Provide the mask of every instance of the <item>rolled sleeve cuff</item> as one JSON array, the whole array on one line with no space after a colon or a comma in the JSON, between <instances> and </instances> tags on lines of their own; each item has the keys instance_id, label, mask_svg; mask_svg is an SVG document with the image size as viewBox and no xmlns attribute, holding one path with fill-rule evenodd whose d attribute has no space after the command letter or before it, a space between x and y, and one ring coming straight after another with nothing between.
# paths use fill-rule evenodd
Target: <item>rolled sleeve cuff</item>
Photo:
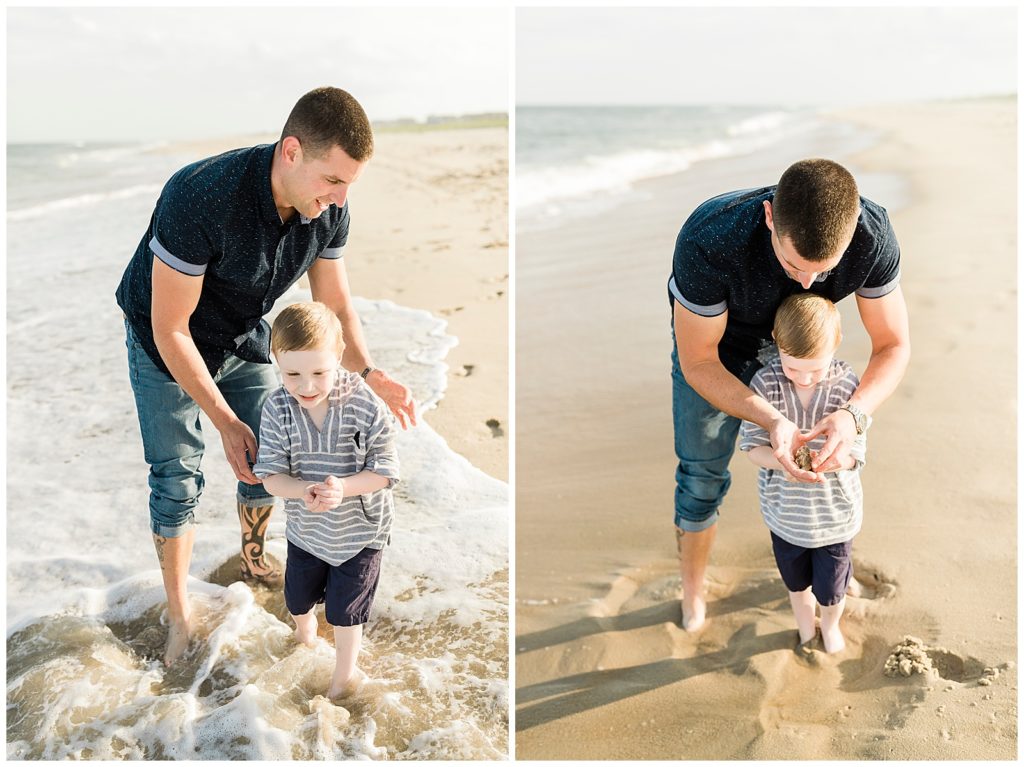
<instances>
[{"instance_id":1,"label":"rolled sleeve cuff","mask_svg":"<svg viewBox=\"0 0 1024 767\"><path fill-rule=\"evenodd\" d=\"M177 271L192 276L199 276L204 274L207 268L207 264L193 264L185 261L171 254L154 236L150 241L149 246L155 256L168 266Z\"/></svg>"},{"instance_id":2,"label":"rolled sleeve cuff","mask_svg":"<svg viewBox=\"0 0 1024 767\"><path fill-rule=\"evenodd\" d=\"M696 304L686 299L679 290L673 276L669 278L668 287L671 294L675 300L688 310L700 316L708 317L712 317L720 315L728 309L727 301L722 301L713 305L707 306Z\"/></svg>"},{"instance_id":3,"label":"rolled sleeve cuff","mask_svg":"<svg viewBox=\"0 0 1024 767\"><path fill-rule=\"evenodd\" d=\"M899 284L901 275L898 272L894 279L882 286L874 287L862 287L856 291L856 295L869 299L882 297L892 292Z\"/></svg>"},{"instance_id":4,"label":"rolled sleeve cuff","mask_svg":"<svg viewBox=\"0 0 1024 767\"><path fill-rule=\"evenodd\" d=\"M335 247L327 248L319 254L319 258L334 260L342 258L344 254L345 246L341 246L339 247Z\"/></svg>"}]
</instances>

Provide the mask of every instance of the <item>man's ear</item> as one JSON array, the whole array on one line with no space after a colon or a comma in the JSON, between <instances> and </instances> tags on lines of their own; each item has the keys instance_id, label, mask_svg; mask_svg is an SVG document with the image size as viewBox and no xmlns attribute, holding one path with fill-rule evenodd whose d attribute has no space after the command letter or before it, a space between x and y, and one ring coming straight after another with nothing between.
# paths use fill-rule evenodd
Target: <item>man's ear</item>
<instances>
[{"instance_id":1,"label":"man's ear","mask_svg":"<svg viewBox=\"0 0 1024 767\"><path fill-rule=\"evenodd\" d=\"M766 224L769 229L774 232L774 227L772 207L771 202L766 199L763 203Z\"/></svg>"},{"instance_id":2,"label":"man's ear","mask_svg":"<svg viewBox=\"0 0 1024 767\"><path fill-rule=\"evenodd\" d=\"M294 136L287 136L281 142L282 157L286 159L289 163L295 163L301 161L302 157L302 151L300 141Z\"/></svg>"}]
</instances>

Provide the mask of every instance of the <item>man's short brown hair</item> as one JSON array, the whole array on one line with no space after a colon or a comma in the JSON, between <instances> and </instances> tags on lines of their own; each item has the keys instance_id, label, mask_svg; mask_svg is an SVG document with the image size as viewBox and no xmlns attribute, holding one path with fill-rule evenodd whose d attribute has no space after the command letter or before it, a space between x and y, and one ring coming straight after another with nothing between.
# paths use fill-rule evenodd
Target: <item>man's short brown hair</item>
<instances>
[{"instance_id":1,"label":"man's short brown hair","mask_svg":"<svg viewBox=\"0 0 1024 767\"><path fill-rule=\"evenodd\" d=\"M275 355L284 351L303 351L315 349L328 349L334 351L340 359L345 347L341 323L336 314L321 302L307 302L289 305L275 318L271 332L271 348Z\"/></svg>"},{"instance_id":2,"label":"man's short brown hair","mask_svg":"<svg viewBox=\"0 0 1024 767\"><path fill-rule=\"evenodd\" d=\"M298 139L305 155L314 159L323 158L337 145L352 159L363 163L373 155L373 135L371 126L366 114L358 101L346 91L332 87L322 87L313 90L301 97L292 109L281 134L281 140L291 135Z\"/></svg>"},{"instance_id":3,"label":"man's short brown hair","mask_svg":"<svg viewBox=\"0 0 1024 767\"><path fill-rule=\"evenodd\" d=\"M778 184L772 204L773 224L778 237L788 237L801 258L811 262L825 261L839 254L840 249L847 245L856 227L860 202L857 186L853 177L842 165L826 159L806 159L793 164L783 174Z\"/></svg>"}]
</instances>

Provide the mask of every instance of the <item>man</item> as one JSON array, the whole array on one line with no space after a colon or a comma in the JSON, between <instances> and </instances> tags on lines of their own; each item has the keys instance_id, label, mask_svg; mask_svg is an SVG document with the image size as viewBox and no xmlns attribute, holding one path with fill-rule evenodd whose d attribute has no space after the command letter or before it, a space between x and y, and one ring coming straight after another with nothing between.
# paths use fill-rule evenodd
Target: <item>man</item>
<instances>
[{"instance_id":1,"label":"man","mask_svg":"<svg viewBox=\"0 0 1024 767\"><path fill-rule=\"evenodd\" d=\"M814 159L794 163L775 186L723 194L704 203L686 220L677 239L669 290L673 313L673 409L676 455L675 523L683 587L682 610L684 630L695 631L705 622L704 577L717 526L718 509L730 484L729 466L741 420L752 421L769 432L775 456L797 481L820 481L819 474L834 471L846 459L856 436L869 426L871 414L892 394L904 374L911 353L906 306L899 285L899 248L884 208L860 197L854 179L846 169L830 160ZM872 353L858 389L842 408L823 419L806 435L747 387L771 344L771 329L775 310L787 296L803 291L815 292L835 302L854 292L861 319L872 341ZM821 433L827 436L810 472L796 467L793 451Z\"/></svg>"},{"instance_id":2,"label":"man","mask_svg":"<svg viewBox=\"0 0 1024 767\"><path fill-rule=\"evenodd\" d=\"M281 572L264 557L264 540L274 500L250 469L257 453L260 413L268 393L278 386L269 358L269 327L262 318L301 275L308 274L313 299L325 303L337 314L345 331L344 366L362 375L404 426L417 421L410 391L372 364L352 302L343 257L349 226L348 193L373 153L373 132L361 105L344 90L326 87L309 92L296 103L276 144L237 150L194 163L175 173L162 191L149 226L123 276L116 295L125 316L130 373L149 471L151 528L167 594L170 629L164 663L170 665L188 647L190 614L186 584L194 537L193 514L204 486L200 463L205 448L198 417L202 409L219 432L228 462L239 482L237 500L242 539L241 572L244 580L280 585Z\"/></svg>"}]
</instances>

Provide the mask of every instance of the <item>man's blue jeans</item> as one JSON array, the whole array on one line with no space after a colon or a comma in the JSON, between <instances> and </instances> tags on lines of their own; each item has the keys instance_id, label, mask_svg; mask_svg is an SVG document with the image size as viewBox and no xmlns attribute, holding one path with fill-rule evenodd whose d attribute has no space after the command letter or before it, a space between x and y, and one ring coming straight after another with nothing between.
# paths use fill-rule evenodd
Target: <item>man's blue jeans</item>
<instances>
[{"instance_id":1,"label":"man's blue jeans","mask_svg":"<svg viewBox=\"0 0 1024 767\"><path fill-rule=\"evenodd\" d=\"M149 477L151 530L156 535L179 538L194 522L194 512L205 484L200 465L205 446L199 418L199 407L170 376L162 372L151 360L126 321L126 339L130 378L135 397L146 461L150 467ZM265 399L279 384L271 365L248 362L231 355L214 379L228 404L240 419L250 427L258 438L261 412ZM238 482L237 499L245 505L253 507L273 504L273 498L262 486Z\"/></svg>"},{"instance_id":2,"label":"man's blue jeans","mask_svg":"<svg viewBox=\"0 0 1024 767\"><path fill-rule=\"evenodd\" d=\"M732 482L728 466L735 450L741 420L723 413L705 401L686 381L681 371L673 338L672 362L674 434L677 459L675 499L675 525L685 532L700 532L718 521L720 505Z\"/></svg>"}]
</instances>

